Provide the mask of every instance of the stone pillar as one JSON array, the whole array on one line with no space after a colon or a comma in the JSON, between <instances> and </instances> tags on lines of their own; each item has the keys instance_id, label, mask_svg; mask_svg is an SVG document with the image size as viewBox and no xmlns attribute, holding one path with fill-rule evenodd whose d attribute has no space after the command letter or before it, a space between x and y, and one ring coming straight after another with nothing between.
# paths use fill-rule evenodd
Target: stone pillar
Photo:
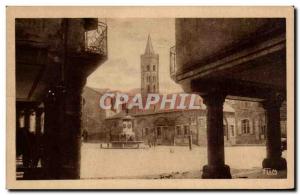
<instances>
[{"instance_id":1,"label":"stone pillar","mask_svg":"<svg viewBox=\"0 0 300 195\"><path fill-rule=\"evenodd\" d=\"M84 83L81 79L82 83L72 82L68 82L66 86L60 85L48 91L48 97L46 102L45 100L45 133L44 135L46 144L45 145L45 164L47 171L47 178L52 179L79 179L80 175L80 158L81 136L81 97L82 87Z\"/></svg>"},{"instance_id":2,"label":"stone pillar","mask_svg":"<svg viewBox=\"0 0 300 195\"><path fill-rule=\"evenodd\" d=\"M66 97L64 121L64 130L61 135L62 141L62 147L63 147L62 151L64 155L62 157L64 162L63 167L64 176L61 176L65 179L80 179L80 159L81 137L81 108L82 104L81 93L81 86L79 86L75 88L67 88Z\"/></svg>"},{"instance_id":3,"label":"stone pillar","mask_svg":"<svg viewBox=\"0 0 300 195\"><path fill-rule=\"evenodd\" d=\"M262 164L263 168L269 168L279 170L286 170L287 166L286 160L285 159L281 157L282 153L281 146L281 139L280 118L280 108L282 103L284 99L282 95L278 93L273 92L271 96L266 100L262 103L266 111L267 115L267 127L266 138L267 154L267 158L263 160Z\"/></svg>"},{"instance_id":4,"label":"stone pillar","mask_svg":"<svg viewBox=\"0 0 300 195\"><path fill-rule=\"evenodd\" d=\"M207 94L202 97L207 108L207 146L208 160L208 164L203 167L203 172L202 179L212 179L231 178L230 167L226 165L225 166L224 143L223 116L223 104L225 100L226 95L214 92L216 93Z\"/></svg>"},{"instance_id":5,"label":"stone pillar","mask_svg":"<svg viewBox=\"0 0 300 195\"><path fill-rule=\"evenodd\" d=\"M65 91L60 88L54 87L48 90L47 97L44 102L45 106L44 136L44 141L45 155L44 159L45 171L45 179L61 179L61 174L63 174L61 168L63 163L62 158L63 155L62 150L61 132L63 131L63 126L61 126L64 116L63 117L64 97Z\"/></svg>"}]
</instances>

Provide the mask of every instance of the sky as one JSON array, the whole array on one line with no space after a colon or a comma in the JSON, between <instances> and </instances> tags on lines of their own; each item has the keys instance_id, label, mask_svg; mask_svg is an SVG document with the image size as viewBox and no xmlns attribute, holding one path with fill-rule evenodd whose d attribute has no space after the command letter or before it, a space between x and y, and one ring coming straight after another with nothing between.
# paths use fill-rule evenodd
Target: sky
<instances>
[{"instance_id":1,"label":"sky","mask_svg":"<svg viewBox=\"0 0 300 195\"><path fill-rule=\"evenodd\" d=\"M140 55L144 53L149 33L150 35L155 53L159 54L159 73L160 93L175 93L183 91L181 87L172 80L169 75L169 48L175 45L175 19L146 19L129 18L119 19L106 19L108 30L108 57L107 61L100 65L87 79L87 86L95 88L116 90L125 91L129 91L132 89L140 88L141 83L140 79L141 77L140 68L141 64L140 59Z\"/></svg>"}]
</instances>

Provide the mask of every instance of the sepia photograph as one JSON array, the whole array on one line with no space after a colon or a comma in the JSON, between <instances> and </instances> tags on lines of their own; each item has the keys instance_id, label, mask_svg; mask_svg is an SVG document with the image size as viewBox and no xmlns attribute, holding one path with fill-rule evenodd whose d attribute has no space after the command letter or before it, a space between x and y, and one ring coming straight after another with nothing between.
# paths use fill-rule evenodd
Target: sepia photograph
<instances>
[{"instance_id":1,"label":"sepia photograph","mask_svg":"<svg viewBox=\"0 0 300 195\"><path fill-rule=\"evenodd\" d=\"M294 7L288 7L150 7L78 7L74 8L68 7L7 7L7 14L7 61L7 148L7 188L12 189L150 189L293 189L295 173L294 134ZM61 10L66 10L63 16Z\"/></svg>"}]
</instances>

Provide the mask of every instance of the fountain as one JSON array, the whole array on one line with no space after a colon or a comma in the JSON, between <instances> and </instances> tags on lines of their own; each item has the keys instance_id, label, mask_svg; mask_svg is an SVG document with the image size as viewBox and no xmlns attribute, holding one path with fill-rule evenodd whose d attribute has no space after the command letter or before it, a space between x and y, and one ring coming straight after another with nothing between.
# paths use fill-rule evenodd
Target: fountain
<instances>
[{"instance_id":1,"label":"fountain","mask_svg":"<svg viewBox=\"0 0 300 195\"><path fill-rule=\"evenodd\" d=\"M142 141L137 141L136 138L135 133L133 130L133 124L134 118L128 114L122 118L122 130L120 134L119 135L118 141L111 141L111 144L109 144L109 148L123 148L121 149L130 148L140 148L140 145L144 142Z\"/></svg>"}]
</instances>

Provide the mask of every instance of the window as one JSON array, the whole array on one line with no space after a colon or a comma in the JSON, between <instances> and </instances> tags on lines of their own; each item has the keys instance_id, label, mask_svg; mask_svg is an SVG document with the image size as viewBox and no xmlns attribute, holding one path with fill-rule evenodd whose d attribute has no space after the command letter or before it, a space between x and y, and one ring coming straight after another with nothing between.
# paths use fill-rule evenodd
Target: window
<instances>
[{"instance_id":1,"label":"window","mask_svg":"<svg viewBox=\"0 0 300 195\"><path fill-rule=\"evenodd\" d=\"M227 126L226 125L223 125L224 136L228 137L226 136L228 136L227 133L228 135Z\"/></svg>"},{"instance_id":2,"label":"window","mask_svg":"<svg viewBox=\"0 0 300 195\"><path fill-rule=\"evenodd\" d=\"M204 119L200 117L198 117L198 122L199 126L204 126Z\"/></svg>"},{"instance_id":3,"label":"window","mask_svg":"<svg viewBox=\"0 0 300 195\"><path fill-rule=\"evenodd\" d=\"M250 129L249 120L248 119L244 119L243 121L242 119L242 133L245 134L249 134L250 133Z\"/></svg>"},{"instance_id":4,"label":"window","mask_svg":"<svg viewBox=\"0 0 300 195\"><path fill-rule=\"evenodd\" d=\"M155 93L156 89L155 84L153 87L153 90Z\"/></svg>"},{"instance_id":5,"label":"window","mask_svg":"<svg viewBox=\"0 0 300 195\"><path fill-rule=\"evenodd\" d=\"M190 124L192 125L196 125L196 118L194 117L190 117Z\"/></svg>"},{"instance_id":6,"label":"window","mask_svg":"<svg viewBox=\"0 0 300 195\"><path fill-rule=\"evenodd\" d=\"M147 71L150 71L150 67L151 66L147 65Z\"/></svg>"},{"instance_id":7,"label":"window","mask_svg":"<svg viewBox=\"0 0 300 195\"><path fill-rule=\"evenodd\" d=\"M157 136L161 136L161 127L157 127Z\"/></svg>"},{"instance_id":8,"label":"window","mask_svg":"<svg viewBox=\"0 0 300 195\"><path fill-rule=\"evenodd\" d=\"M148 84L147 86L147 90L149 93L150 89L150 86Z\"/></svg>"},{"instance_id":9,"label":"window","mask_svg":"<svg viewBox=\"0 0 300 195\"><path fill-rule=\"evenodd\" d=\"M265 135L265 131L266 127L267 126L263 125L261 127L261 134L264 135Z\"/></svg>"},{"instance_id":10,"label":"window","mask_svg":"<svg viewBox=\"0 0 300 195\"><path fill-rule=\"evenodd\" d=\"M153 77L153 81L155 82L155 78L156 79L154 75Z\"/></svg>"},{"instance_id":11,"label":"window","mask_svg":"<svg viewBox=\"0 0 300 195\"><path fill-rule=\"evenodd\" d=\"M130 122L129 124L128 122L127 127L127 128L131 128L132 127Z\"/></svg>"},{"instance_id":12,"label":"window","mask_svg":"<svg viewBox=\"0 0 300 195\"><path fill-rule=\"evenodd\" d=\"M19 118L19 126L20 128L24 128L25 126L25 116L24 111L21 111Z\"/></svg>"},{"instance_id":13,"label":"window","mask_svg":"<svg viewBox=\"0 0 300 195\"><path fill-rule=\"evenodd\" d=\"M177 135L181 135L181 126L176 126L176 133Z\"/></svg>"},{"instance_id":14,"label":"window","mask_svg":"<svg viewBox=\"0 0 300 195\"><path fill-rule=\"evenodd\" d=\"M234 133L234 125L231 125L230 128L231 128L231 132L232 136L236 135Z\"/></svg>"},{"instance_id":15,"label":"window","mask_svg":"<svg viewBox=\"0 0 300 195\"><path fill-rule=\"evenodd\" d=\"M145 128L145 135L148 135L149 133L149 129L147 128Z\"/></svg>"},{"instance_id":16,"label":"window","mask_svg":"<svg viewBox=\"0 0 300 195\"><path fill-rule=\"evenodd\" d=\"M155 65L153 65L153 71L157 70L156 69Z\"/></svg>"},{"instance_id":17,"label":"window","mask_svg":"<svg viewBox=\"0 0 300 195\"><path fill-rule=\"evenodd\" d=\"M186 125L184 127L184 135L188 135L189 133L189 127L190 126Z\"/></svg>"}]
</instances>

